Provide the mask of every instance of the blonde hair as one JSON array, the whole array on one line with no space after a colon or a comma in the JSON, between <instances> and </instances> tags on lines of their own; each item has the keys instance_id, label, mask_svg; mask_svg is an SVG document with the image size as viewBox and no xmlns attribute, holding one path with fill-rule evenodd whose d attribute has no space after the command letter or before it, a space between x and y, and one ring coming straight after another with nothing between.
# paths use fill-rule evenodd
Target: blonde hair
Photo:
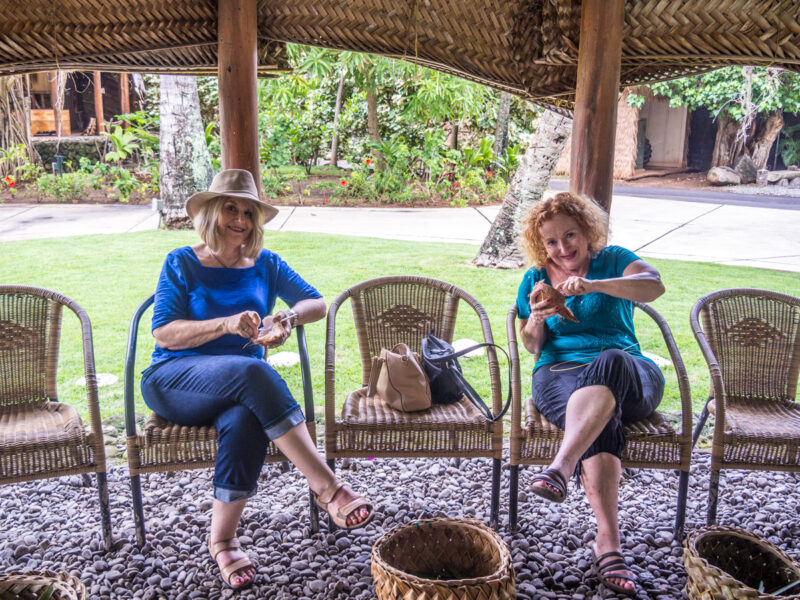
<instances>
[{"instance_id":1,"label":"blonde hair","mask_svg":"<svg viewBox=\"0 0 800 600\"><path fill-rule=\"evenodd\" d=\"M222 246L217 226L222 209L228 197L219 196L209 200L199 207L193 221L194 227L201 238L214 253L222 251ZM248 201L252 216L252 230L243 245L243 255L249 258L256 258L263 247L263 224L264 218L261 206L253 202Z\"/></svg>"},{"instance_id":2,"label":"blonde hair","mask_svg":"<svg viewBox=\"0 0 800 600\"><path fill-rule=\"evenodd\" d=\"M522 220L522 229L521 244L523 252L528 262L538 268L544 267L549 259L542 239L540 228L542 224L558 215L563 215L573 218L589 241L589 253L595 253L605 247L608 233L608 214L598 205L590 199L577 196L569 192L560 192L551 197L544 200L532 207Z\"/></svg>"}]
</instances>

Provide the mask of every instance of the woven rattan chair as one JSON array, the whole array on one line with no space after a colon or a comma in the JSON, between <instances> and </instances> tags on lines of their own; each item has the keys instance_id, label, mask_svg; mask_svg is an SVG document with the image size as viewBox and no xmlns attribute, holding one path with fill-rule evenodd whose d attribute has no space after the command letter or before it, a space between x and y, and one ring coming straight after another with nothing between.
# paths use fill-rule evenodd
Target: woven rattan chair
<instances>
[{"instance_id":1,"label":"woven rattan chair","mask_svg":"<svg viewBox=\"0 0 800 600\"><path fill-rule=\"evenodd\" d=\"M131 319L125 368L125 385L124 394L128 460L133 501L137 543L140 547L145 541L145 527L140 478L141 473L170 472L214 467L217 453L217 432L213 426L181 426L168 421L154 413L149 414L142 432L137 431L134 406L134 390L136 379L135 358L139 326L142 316L153 303L155 296L151 296L139 306ZM313 440L317 440L310 370L304 327L300 324L293 330L298 343L303 387L306 425ZM289 463L285 457L270 440L264 464L282 462L284 471L288 471ZM309 490L310 514L312 530L318 532L318 510Z\"/></svg>"},{"instance_id":2,"label":"woven rattan chair","mask_svg":"<svg viewBox=\"0 0 800 600\"><path fill-rule=\"evenodd\" d=\"M91 326L88 316L80 306L66 296L44 289L26 286L0 285L0 484L19 482L70 475L95 473L99 492L102 534L106 550L111 549L111 530L104 446L98 399ZM89 420L88 432L74 407L58 401L57 388L57 374L61 326L64 306L73 311L80 322Z\"/></svg>"},{"instance_id":3,"label":"woven rattan chair","mask_svg":"<svg viewBox=\"0 0 800 600\"><path fill-rule=\"evenodd\" d=\"M676 432L660 412L656 412L649 419L625 425L626 446L622 458L623 467L679 470L679 484L675 530L676 537L682 535L684 522L691 455L691 433L692 421L690 388L685 367L668 325L661 315L648 304L634 302L634 306L652 318L660 330L676 373L680 393L682 414L680 431ZM518 478L520 465L549 465L555 457L563 437L563 431L551 423L540 414L534 405L532 397L527 397L523 413L518 345L517 340L517 309L515 304L508 314L507 327L512 365L512 415L510 449L510 481L509 528L515 531L517 524Z\"/></svg>"},{"instance_id":4,"label":"woven rattan chair","mask_svg":"<svg viewBox=\"0 0 800 600\"><path fill-rule=\"evenodd\" d=\"M390 348L403 341L413 350L420 353L422 340L431 330L438 337L452 342L459 305L464 304L478 316L485 342L494 342L486 311L473 297L454 285L434 279L415 276L387 276L362 282L344 291L330 304L327 323L325 378L325 439L326 459L333 470L338 458L391 457L448 457L465 458L484 457L493 459L493 468L490 523L496 526L499 506L499 490L503 429L502 422L491 423L466 399L450 405L435 405L428 410L409 413L394 410L381 400L366 397L372 358L379 355L381 348ZM335 365L336 319L339 308L347 299L351 300L362 366L362 387L348 394L340 414L336 414ZM494 350L489 347L487 353L493 412L498 415L502 404L499 368Z\"/></svg>"},{"instance_id":5,"label":"woven rattan chair","mask_svg":"<svg viewBox=\"0 0 800 600\"><path fill-rule=\"evenodd\" d=\"M800 405L796 402L798 375L800 368L800 298L766 290L740 288L717 291L698 299L690 314L691 326L709 368L711 382L710 396L702 413L695 434L696 440L710 411L715 416L707 522L712 525L716 520L720 469L800 471Z\"/></svg>"}]
</instances>

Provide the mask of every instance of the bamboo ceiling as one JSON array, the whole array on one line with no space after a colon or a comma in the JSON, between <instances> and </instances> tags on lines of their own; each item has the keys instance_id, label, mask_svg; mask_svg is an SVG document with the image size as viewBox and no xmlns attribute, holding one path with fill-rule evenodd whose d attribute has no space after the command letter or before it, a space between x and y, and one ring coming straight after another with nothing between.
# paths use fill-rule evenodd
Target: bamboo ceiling
<instances>
[{"instance_id":1,"label":"bamboo ceiling","mask_svg":"<svg viewBox=\"0 0 800 600\"><path fill-rule=\"evenodd\" d=\"M405 59L509 91L532 100L569 106L574 93L580 18L580 0L258 0L259 74L266 75L288 68L283 41L380 54ZM216 0L0 0L0 75L60 68L205 74L216 72ZM800 11L797 0L628 0L626 5L621 76L623 86L668 79L732 64L775 65L800 72Z\"/></svg>"}]
</instances>

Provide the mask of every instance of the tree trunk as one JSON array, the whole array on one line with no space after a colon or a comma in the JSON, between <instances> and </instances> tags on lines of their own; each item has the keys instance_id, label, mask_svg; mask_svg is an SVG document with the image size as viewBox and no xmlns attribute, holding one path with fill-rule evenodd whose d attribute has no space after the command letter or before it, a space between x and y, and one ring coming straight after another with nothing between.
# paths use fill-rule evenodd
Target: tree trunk
<instances>
[{"instance_id":1,"label":"tree trunk","mask_svg":"<svg viewBox=\"0 0 800 600\"><path fill-rule=\"evenodd\" d=\"M742 144L738 137L740 126L738 122L730 117L723 116L719 116L717 120L717 130L714 149L712 155L711 167L724 166L732 167L742 151Z\"/></svg>"},{"instance_id":2,"label":"tree trunk","mask_svg":"<svg viewBox=\"0 0 800 600\"><path fill-rule=\"evenodd\" d=\"M446 141L446 145L449 149L454 150L458 150L458 142L459 126L457 122L451 120L451 130Z\"/></svg>"},{"instance_id":3,"label":"tree trunk","mask_svg":"<svg viewBox=\"0 0 800 600\"><path fill-rule=\"evenodd\" d=\"M767 168L767 163L770 151L776 140L784 124L782 113L779 111L775 111L759 124L755 134L748 143L748 153L759 170Z\"/></svg>"},{"instance_id":4,"label":"tree trunk","mask_svg":"<svg viewBox=\"0 0 800 600\"><path fill-rule=\"evenodd\" d=\"M531 206L540 201L549 184L556 163L565 145L572 128L572 119L548 110L540 117L538 125L503 201L502 207L473 262L477 266L499 268L518 268L524 265L518 242L520 221Z\"/></svg>"},{"instance_id":5,"label":"tree trunk","mask_svg":"<svg viewBox=\"0 0 800 600\"><path fill-rule=\"evenodd\" d=\"M375 90L368 87L366 91L367 103L367 123L370 140L376 143L381 143L378 125L377 110L377 96ZM381 152L374 148L371 152L376 170L383 171L384 167L384 158Z\"/></svg>"},{"instance_id":6,"label":"tree trunk","mask_svg":"<svg viewBox=\"0 0 800 600\"><path fill-rule=\"evenodd\" d=\"M502 157L507 149L508 143L508 128L512 95L507 92L501 92L498 110L494 145L493 152L496 157Z\"/></svg>"},{"instance_id":7,"label":"tree trunk","mask_svg":"<svg viewBox=\"0 0 800 600\"><path fill-rule=\"evenodd\" d=\"M342 67L340 75L335 104L335 108L333 120L333 133L331 145L330 160L330 164L333 166L338 166L339 131L338 130L343 98L346 69ZM377 124L377 116L376 118L376 126Z\"/></svg>"},{"instance_id":8,"label":"tree trunk","mask_svg":"<svg viewBox=\"0 0 800 600\"><path fill-rule=\"evenodd\" d=\"M186 199L195 192L207 190L213 177L211 159L206 145L195 76L160 75L160 193L163 204L163 220L166 227L171 228L182 227L191 225L185 210Z\"/></svg>"}]
</instances>

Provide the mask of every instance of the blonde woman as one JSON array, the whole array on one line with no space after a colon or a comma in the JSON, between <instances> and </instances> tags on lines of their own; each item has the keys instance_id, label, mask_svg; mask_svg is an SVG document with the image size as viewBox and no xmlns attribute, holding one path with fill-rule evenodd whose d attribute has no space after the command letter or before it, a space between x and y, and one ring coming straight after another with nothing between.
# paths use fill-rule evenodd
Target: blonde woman
<instances>
[{"instance_id":1,"label":"blonde woman","mask_svg":"<svg viewBox=\"0 0 800 600\"><path fill-rule=\"evenodd\" d=\"M597 520L598 530L593 550L595 567L604 585L627 596L636 593L635 579L622 556L618 520L618 496L621 467L620 458L625 445L622 424L646 418L654 412L663 395L664 379L657 366L642 355L633 327L633 301L650 302L665 292L658 271L630 251L617 246L605 246L607 226L606 213L592 202L567 193L559 193L533 207L523 221L523 249L533 266L524 274L517 296L520 338L528 351L539 356L532 375L534 405L546 418L564 430L563 442L551 466L533 478L531 492L553 502L563 502L567 495L567 480L574 474L579 476ZM562 319L551 300L533 301L530 294L539 281L551 285L567 296L566 304L579 322Z\"/></svg>"},{"instance_id":2,"label":"blonde woman","mask_svg":"<svg viewBox=\"0 0 800 600\"><path fill-rule=\"evenodd\" d=\"M187 211L203 241L168 253L156 289L152 328L156 343L151 365L143 374L142 391L146 404L159 415L181 425L214 425L218 432L219 447L214 476L214 498L208 546L221 571L224 582L236 590L252 583L256 568L239 546L235 531L248 498L253 496L270 439L306 477L321 506L329 511L340 526L350 528L364 526L372 517L372 505L336 480L307 432L303 413L282 378L263 359L263 348L247 342L256 339L260 327L269 328L278 320L286 326L277 343L284 343L294 326L321 320L327 310L323 298L276 254L263 248L263 225L277 214L276 209L260 200L250 171L230 169L216 175L209 191L195 194L187 202ZM272 314L277 297L285 301L292 308Z\"/></svg>"}]
</instances>

